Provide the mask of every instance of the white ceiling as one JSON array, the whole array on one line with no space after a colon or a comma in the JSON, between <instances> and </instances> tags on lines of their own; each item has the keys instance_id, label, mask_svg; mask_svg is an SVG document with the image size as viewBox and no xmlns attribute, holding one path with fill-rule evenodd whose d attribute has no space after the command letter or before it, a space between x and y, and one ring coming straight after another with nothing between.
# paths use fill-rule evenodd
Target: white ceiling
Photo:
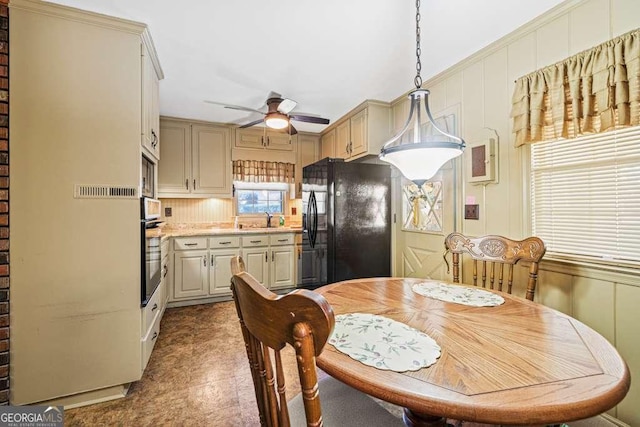
<instances>
[{"instance_id":1,"label":"white ceiling","mask_svg":"<svg viewBox=\"0 0 640 427\"><path fill-rule=\"evenodd\" d=\"M391 101L412 88L415 74L415 2L408 0L280 0L276 1L254 0L234 1L212 0L195 0L180 2L164 0L52 0L57 3L146 23L149 27L166 77L160 84L160 107L162 115L219 122L245 123L257 119L259 115L231 110L203 102L209 100L260 109L271 90L299 102L294 112L313 113L334 121L366 99ZM560 0L424 0L421 5L422 77L426 80L558 4ZM293 122L299 130L319 132L326 126Z\"/></svg>"}]
</instances>

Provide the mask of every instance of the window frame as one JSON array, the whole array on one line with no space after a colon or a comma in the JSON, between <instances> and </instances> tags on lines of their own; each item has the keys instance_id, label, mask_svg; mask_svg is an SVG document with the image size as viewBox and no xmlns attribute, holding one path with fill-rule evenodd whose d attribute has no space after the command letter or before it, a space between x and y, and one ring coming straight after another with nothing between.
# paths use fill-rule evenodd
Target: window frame
<instances>
[{"instance_id":1,"label":"window frame","mask_svg":"<svg viewBox=\"0 0 640 427\"><path fill-rule=\"evenodd\" d=\"M238 216L247 217L260 215L264 215L265 211L257 212L247 212L241 213L239 207L240 200L239 193L242 192L254 192L267 191L267 193L276 192L280 193L281 200L282 212L268 212L272 215L284 215L287 209L287 191L282 189L261 188L257 186L255 187L246 187L238 189L235 189L234 200L234 207L235 215ZM269 198L267 198L267 203L269 202Z\"/></svg>"}]
</instances>

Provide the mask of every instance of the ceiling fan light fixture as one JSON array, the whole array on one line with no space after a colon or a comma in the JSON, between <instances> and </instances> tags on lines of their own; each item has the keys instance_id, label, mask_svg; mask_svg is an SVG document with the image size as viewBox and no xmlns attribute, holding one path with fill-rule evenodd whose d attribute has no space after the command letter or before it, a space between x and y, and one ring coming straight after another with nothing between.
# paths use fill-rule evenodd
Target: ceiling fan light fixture
<instances>
[{"instance_id":1,"label":"ceiling fan light fixture","mask_svg":"<svg viewBox=\"0 0 640 427\"><path fill-rule=\"evenodd\" d=\"M265 118L265 125L270 128L275 129L282 129L286 128L289 124L289 117L286 115L279 112L275 112L271 113L268 113Z\"/></svg>"},{"instance_id":2,"label":"ceiling fan light fixture","mask_svg":"<svg viewBox=\"0 0 640 427\"><path fill-rule=\"evenodd\" d=\"M462 154L466 143L460 138L444 131L438 127L430 111L428 101L429 91L422 88L420 53L420 0L416 0L416 75L414 79L415 89L409 93L410 105L409 116L403 128L382 147L379 158L395 166L408 179L420 186L426 181L434 176L440 168L448 161ZM424 100L424 108L432 129L440 135L427 135L422 122L421 105Z\"/></svg>"}]
</instances>

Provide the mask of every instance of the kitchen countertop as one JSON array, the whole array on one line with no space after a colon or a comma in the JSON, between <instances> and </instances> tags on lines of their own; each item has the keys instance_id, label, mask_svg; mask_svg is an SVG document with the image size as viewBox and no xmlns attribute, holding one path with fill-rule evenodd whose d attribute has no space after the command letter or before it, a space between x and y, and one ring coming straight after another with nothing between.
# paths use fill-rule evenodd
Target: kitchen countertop
<instances>
[{"instance_id":1,"label":"kitchen countertop","mask_svg":"<svg viewBox=\"0 0 640 427\"><path fill-rule=\"evenodd\" d=\"M175 228L159 227L161 228L146 231L154 237L159 235L163 241L171 237L183 237L204 236L227 235L265 234L294 233L302 233L301 227L278 227L266 228L248 227L240 229L215 227L187 227Z\"/></svg>"}]
</instances>

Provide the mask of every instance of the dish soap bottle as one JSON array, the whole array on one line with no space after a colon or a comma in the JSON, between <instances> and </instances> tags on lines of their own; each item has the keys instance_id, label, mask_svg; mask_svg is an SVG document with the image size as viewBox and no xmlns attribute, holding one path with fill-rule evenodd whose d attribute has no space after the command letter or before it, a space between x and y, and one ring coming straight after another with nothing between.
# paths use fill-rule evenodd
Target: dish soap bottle
<instances>
[{"instance_id":1,"label":"dish soap bottle","mask_svg":"<svg viewBox=\"0 0 640 427\"><path fill-rule=\"evenodd\" d=\"M285 224L285 221L284 216L280 216L279 220L279 224L282 228Z\"/></svg>"}]
</instances>

